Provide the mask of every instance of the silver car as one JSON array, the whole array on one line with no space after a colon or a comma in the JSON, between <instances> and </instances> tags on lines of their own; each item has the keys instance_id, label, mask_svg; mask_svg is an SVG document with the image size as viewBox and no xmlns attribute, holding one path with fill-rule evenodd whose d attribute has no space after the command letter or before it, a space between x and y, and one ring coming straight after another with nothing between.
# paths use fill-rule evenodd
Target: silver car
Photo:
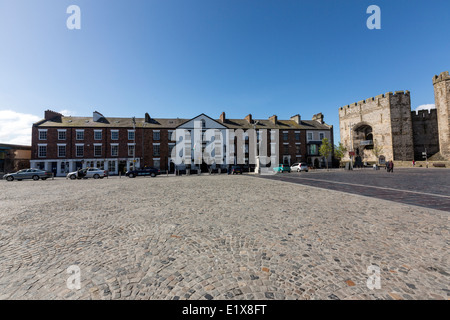
<instances>
[{"instance_id":1,"label":"silver car","mask_svg":"<svg viewBox=\"0 0 450 320\"><path fill-rule=\"evenodd\" d=\"M308 165L305 163L296 163L292 165L291 168L292 171L300 172L303 171L308 172Z\"/></svg>"},{"instance_id":2,"label":"silver car","mask_svg":"<svg viewBox=\"0 0 450 320\"><path fill-rule=\"evenodd\" d=\"M37 169L24 169L14 173L6 174L2 177L8 181L18 180L19 181L26 179L32 179L36 181L40 179L45 180L52 177L52 173L48 171Z\"/></svg>"},{"instance_id":3,"label":"silver car","mask_svg":"<svg viewBox=\"0 0 450 320\"><path fill-rule=\"evenodd\" d=\"M73 172L68 173L66 177L66 178L70 178L71 180L80 179L94 178L95 179L103 178L107 176L107 171L98 168L94 168L90 167L88 168L80 169L80 170Z\"/></svg>"}]
</instances>

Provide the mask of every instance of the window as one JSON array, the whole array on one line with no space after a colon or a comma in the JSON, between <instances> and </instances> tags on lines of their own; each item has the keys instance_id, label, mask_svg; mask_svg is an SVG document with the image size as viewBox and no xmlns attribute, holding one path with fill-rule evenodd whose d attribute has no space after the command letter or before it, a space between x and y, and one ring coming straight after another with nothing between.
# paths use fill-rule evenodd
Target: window
<instances>
[{"instance_id":1,"label":"window","mask_svg":"<svg viewBox=\"0 0 450 320\"><path fill-rule=\"evenodd\" d=\"M41 157L42 158L47 156L47 145L38 145L38 157Z\"/></svg>"},{"instance_id":2,"label":"window","mask_svg":"<svg viewBox=\"0 0 450 320\"><path fill-rule=\"evenodd\" d=\"M47 140L47 130L39 130L39 140Z\"/></svg>"},{"instance_id":3,"label":"window","mask_svg":"<svg viewBox=\"0 0 450 320\"><path fill-rule=\"evenodd\" d=\"M174 131L168 131L168 139L169 141L173 141L175 140L175 136Z\"/></svg>"},{"instance_id":4,"label":"window","mask_svg":"<svg viewBox=\"0 0 450 320\"><path fill-rule=\"evenodd\" d=\"M296 145L296 153L297 155L301 154L301 146L300 145Z\"/></svg>"},{"instance_id":5,"label":"window","mask_svg":"<svg viewBox=\"0 0 450 320\"><path fill-rule=\"evenodd\" d=\"M314 145L309 145L309 154L313 155L317 155L317 145L313 144Z\"/></svg>"},{"instance_id":6,"label":"window","mask_svg":"<svg viewBox=\"0 0 450 320\"><path fill-rule=\"evenodd\" d=\"M66 145L58 145L58 157L66 157Z\"/></svg>"},{"instance_id":7,"label":"window","mask_svg":"<svg viewBox=\"0 0 450 320\"><path fill-rule=\"evenodd\" d=\"M295 139L296 141L300 141L300 132L296 132L295 135Z\"/></svg>"},{"instance_id":8,"label":"window","mask_svg":"<svg viewBox=\"0 0 450 320\"><path fill-rule=\"evenodd\" d=\"M58 140L66 140L66 130L58 130Z\"/></svg>"},{"instance_id":9,"label":"window","mask_svg":"<svg viewBox=\"0 0 450 320\"><path fill-rule=\"evenodd\" d=\"M132 157L133 156L134 156L135 145L133 144L128 144L128 156Z\"/></svg>"},{"instance_id":10,"label":"window","mask_svg":"<svg viewBox=\"0 0 450 320\"><path fill-rule=\"evenodd\" d=\"M201 123L203 129L204 128L206 127L206 121L203 119L201 119Z\"/></svg>"},{"instance_id":11,"label":"window","mask_svg":"<svg viewBox=\"0 0 450 320\"><path fill-rule=\"evenodd\" d=\"M325 138L325 134L323 133L319 133L319 138L321 141Z\"/></svg>"},{"instance_id":12,"label":"window","mask_svg":"<svg viewBox=\"0 0 450 320\"><path fill-rule=\"evenodd\" d=\"M160 159L153 159L153 164L154 168L159 169L160 169Z\"/></svg>"},{"instance_id":13,"label":"window","mask_svg":"<svg viewBox=\"0 0 450 320\"><path fill-rule=\"evenodd\" d=\"M102 155L102 145L96 145L95 143L94 148L94 156L97 157L101 157Z\"/></svg>"},{"instance_id":14,"label":"window","mask_svg":"<svg viewBox=\"0 0 450 320\"><path fill-rule=\"evenodd\" d=\"M313 133L312 132L308 132L307 135L307 140L309 141L313 140Z\"/></svg>"},{"instance_id":15,"label":"window","mask_svg":"<svg viewBox=\"0 0 450 320\"><path fill-rule=\"evenodd\" d=\"M97 161L97 163L96 167L102 170L104 170L104 161Z\"/></svg>"},{"instance_id":16,"label":"window","mask_svg":"<svg viewBox=\"0 0 450 320\"><path fill-rule=\"evenodd\" d=\"M153 140L160 140L160 131L153 131Z\"/></svg>"},{"instance_id":17,"label":"window","mask_svg":"<svg viewBox=\"0 0 450 320\"><path fill-rule=\"evenodd\" d=\"M288 141L288 132L283 132L283 139L284 141Z\"/></svg>"},{"instance_id":18,"label":"window","mask_svg":"<svg viewBox=\"0 0 450 320\"><path fill-rule=\"evenodd\" d=\"M102 131L100 130L95 130L94 133L94 139L97 140L101 140L102 138Z\"/></svg>"},{"instance_id":19,"label":"window","mask_svg":"<svg viewBox=\"0 0 450 320\"><path fill-rule=\"evenodd\" d=\"M160 156L160 145L153 145L153 156Z\"/></svg>"},{"instance_id":20,"label":"window","mask_svg":"<svg viewBox=\"0 0 450 320\"><path fill-rule=\"evenodd\" d=\"M108 172L110 172L115 173L116 171L116 161L108 161Z\"/></svg>"},{"instance_id":21,"label":"window","mask_svg":"<svg viewBox=\"0 0 450 320\"><path fill-rule=\"evenodd\" d=\"M120 146L116 145L111 145L111 156L115 157L118 156L118 147Z\"/></svg>"},{"instance_id":22,"label":"window","mask_svg":"<svg viewBox=\"0 0 450 320\"><path fill-rule=\"evenodd\" d=\"M119 138L119 131L117 130L112 130L111 133L111 140L118 140Z\"/></svg>"},{"instance_id":23,"label":"window","mask_svg":"<svg viewBox=\"0 0 450 320\"><path fill-rule=\"evenodd\" d=\"M168 149L169 158L170 157L172 157L172 152L175 146L175 144L169 144Z\"/></svg>"},{"instance_id":24,"label":"window","mask_svg":"<svg viewBox=\"0 0 450 320\"><path fill-rule=\"evenodd\" d=\"M83 157L84 155L84 145L76 145L76 157Z\"/></svg>"},{"instance_id":25,"label":"window","mask_svg":"<svg viewBox=\"0 0 450 320\"><path fill-rule=\"evenodd\" d=\"M289 154L289 146L290 145L286 144L284 146L283 144L284 150L284 154Z\"/></svg>"},{"instance_id":26,"label":"window","mask_svg":"<svg viewBox=\"0 0 450 320\"><path fill-rule=\"evenodd\" d=\"M135 131L133 130L128 130L128 140L135 140Z\"/></svg>"},{"instance_id":27,"label":"window","mask_svg":"<svg viewBox=\"0 0 450 320\"><path fill-rule=\"evenodd\" d=\"M84 130L77 130L76 133L76 140L84 140Z\"/></svg>"}]
</instances>

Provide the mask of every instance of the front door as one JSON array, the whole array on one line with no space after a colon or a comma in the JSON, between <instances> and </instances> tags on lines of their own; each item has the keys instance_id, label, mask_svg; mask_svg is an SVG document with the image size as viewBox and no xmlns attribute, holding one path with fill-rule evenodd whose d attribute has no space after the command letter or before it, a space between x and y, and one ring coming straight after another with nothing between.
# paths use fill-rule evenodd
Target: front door
<instances>
[{"instance_id":1,"label":"front door","mask_svg":"<svg viewBox=\"0 0 450 320\"><path fill-rule=\"evenodd\" d=\"M126 173L127 163L127 161L119 161L118 165L118 169L119 173L123 173L122 174Z\"/></svg>"},{"instance_id":2,"label":"front door","mask_svg":"<svg viewBox=\"0 0 450 320\"><path fill-rule=\"evenodd\" d=\"M58 175L57 174L57 167L58 163L56 162L51 162L51 170L54 176Z\"/></svg>"}]
</instances>

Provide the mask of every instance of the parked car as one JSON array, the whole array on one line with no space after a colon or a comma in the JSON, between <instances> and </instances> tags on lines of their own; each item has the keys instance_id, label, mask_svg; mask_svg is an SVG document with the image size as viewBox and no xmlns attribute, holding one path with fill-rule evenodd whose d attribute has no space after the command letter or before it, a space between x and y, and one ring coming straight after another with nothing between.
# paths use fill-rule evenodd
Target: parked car
<instances>
[{"instance_id":1,"label":"parked car","mask_svg":"<svg viewBox=\"0 0 450 320\"><path fill-rule=\"evenodd\" d=\"M239 166L232 166L231 171L232 174L242 174L242 172L243 172L241 167Z\"/></svg>"},{"instance_id":2,"label":"parked car","mask_svg":"<svg viewBox=\"0 0 450 320\"><path fill-rule=\"evenodd\" d=\"M155 177L160 174L160 170L156 168L152 167L143 167L145 168L141 168L133 170L127 171L125 175L129 177L130 178L134 178L138 176L148 176Z\"/></svg>"},{"instance_id":3,"label":"parked car","mask_svg":"<svg viewBox=\"0 0 450 320\"><path fill-rule=\"evenodd\" d=\"M281 164L279 164L279 166L272 169L276 172L280 172L284 173L285 172L289 172L290 174L291 170L292 169L288 166L290 165Z\"/></svg>"},{"instance_id":4,"label":"parked car","mask_svg":"<svg viewBox=\"0 0 450 320\"><path fill-rule=\"evenodd\" d=\"M294 171L300 172L303 171L308 172L308 167L307 163L296 163L291 166L291 170Z\"/></svg>"},{"instance_id":5,"label":"parked car","mask_svg":"<svg viewBox=\"0 0 450 320\"><path fill-rule=\"evenodd\" d=\"M2 177L8 181L11 181L16 180L20 181L24 179L32 179L36 181L40 179L45 180L52 177L52 172L47 171L38 169L34 169L30 168L32 169L24 169L13 173L6 174Z\"/></svg>"},{"instance_id":6,"label":"parked car","mask_svg":"<svg viewBox=\"0 0 450 320\"><path fill-rule=\"evenodd\" d=\"M80 179L94 178L95 179L103 178L107 176L107 171L98 168L94 168L90 167L88 168L80 169L80 170L68 173L66 177L66 178L70 178L71 180Z\"/></svg>"}]
</instances>

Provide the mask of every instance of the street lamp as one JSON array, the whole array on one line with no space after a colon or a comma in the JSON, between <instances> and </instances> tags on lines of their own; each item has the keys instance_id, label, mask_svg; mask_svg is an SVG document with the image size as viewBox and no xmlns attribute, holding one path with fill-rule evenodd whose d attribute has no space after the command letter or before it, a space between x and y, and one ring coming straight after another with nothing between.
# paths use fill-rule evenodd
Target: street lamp
<instances>
[{"instance_id":1,"label":"street lamp","mask_svg":"<svg viewBox=\"0 0 450 320\"><path fill-rule=\"evenodd\" d=\"M136 162L135 156L136 144L136 121L135 117L132 117L133 127L133 170L136 170L135 166Z\"/></svg>"},{"instance_id":2,"label":"street lamp","mask_svg":"<svg viewBox=\"0 0 450 320\"><path fill-rule=\"evenodd\" d=\"M350 169L353 170L353 163L354 147L352 133L353 123L350 123L349 125L351 146L351 160Z\"/></svg>"}]
</instances>

